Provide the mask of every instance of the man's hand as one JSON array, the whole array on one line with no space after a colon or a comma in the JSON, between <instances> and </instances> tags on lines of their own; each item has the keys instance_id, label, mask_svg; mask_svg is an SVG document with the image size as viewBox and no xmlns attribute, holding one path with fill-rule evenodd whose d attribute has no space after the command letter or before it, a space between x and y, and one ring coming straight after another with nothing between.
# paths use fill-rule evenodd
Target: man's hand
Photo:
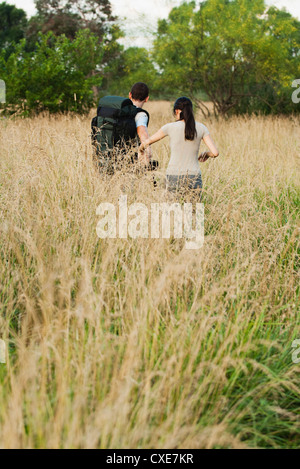
<instances>
[{"instance_id":1,"label":"man's hand","mask_svg":"<svg viewBox=\"0 0 300 469\"><path fill-rule=\"evenodd\" d=\"M210 157L209 152L202 152L199 157L198 159L200 163L201 162L202 163L207 161Z\"/></svg>"}]
</instances>

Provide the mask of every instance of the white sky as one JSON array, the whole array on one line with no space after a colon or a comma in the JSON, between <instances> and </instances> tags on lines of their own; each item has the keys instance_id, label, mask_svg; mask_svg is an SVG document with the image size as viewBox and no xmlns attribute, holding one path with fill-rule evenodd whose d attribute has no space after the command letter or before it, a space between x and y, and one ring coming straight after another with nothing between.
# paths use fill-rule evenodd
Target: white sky
<instances>
[{"instance_id":1,"label":"white sky","mask_svg":"<svg viewBox=\"0 0 300 469\"><path fill-rule=\"evenodd\" d=\"M124 16L136 18L137 14L145 13L148 16L154 19L168 15L170 9L171 7L181 2L176 0L147 0L147 2L139 2L136 0L111 0L111 4L113 5L115 14L122 16ZM300 19L300 0L267 0L267 4L273 4L280 8L284 7L294 15ZM6 0L7 3L14 4L19 7L25 9L29 15L34 14L35 9L33 0Z\"/></svg>"},{"instance_id":2,"label":"white sky","mask_svg":"<svg viewBox=\"0 0 300 469\"><path fill-rule=\"evenodd\" d=\"M154 30L158 18L162 18L167 17L171 8L181 3L181 0L149 0L140 2L139 0L111 0L114 14L121 18L121 22L127 33L127 40L124 41L126 45L138 45L145 46L149 45L149 39L147 39L147 33L149 34ZM300 0L265 0L268 5L272 4L280 8L285 8L296 17L300 18ZM27 12L29 16L33 15L35 11L33 0L6 0L7 3L14 4ZM137 25L141 26L142 33L137 34Z\"/></svg>"}]
</instances>

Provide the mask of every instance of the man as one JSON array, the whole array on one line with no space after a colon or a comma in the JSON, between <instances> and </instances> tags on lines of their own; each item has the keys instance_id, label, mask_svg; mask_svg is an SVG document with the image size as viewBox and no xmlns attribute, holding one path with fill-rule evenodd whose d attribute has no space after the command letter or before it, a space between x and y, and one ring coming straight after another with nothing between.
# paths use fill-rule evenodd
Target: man
<instances>
[{"instance_id":1,"label":"man","mask_svg":"<svg viewBox=\"0 0 300 469\"><path fill-rule=\"evenodd\" d=\"M134 84L129 94L130 99L137 108L142 109L145 104L149 101L149 89L147 85L143 82L139 82ZM137 129L137 133L142 145L149 137L148 128L149 118L147 112L141 112L136 115L135 120ZM145 154L139 153L139 161L147 165L151 162L152 153L150 147L143 153Z\"/></svg>"},{"instance_id":2,"label":"man","mask_svg":"<svg viewBox=\"0 0 300 469\"><path fill-rule=\"evenodd\" d=\"M143 110L143 106L149 101L149 88L145 83L139 82L134 84L129 94L130 99L117 96L106 96L100 99L96 117L92 119L92 143L95 149L95 161L99 169L114 173L117 155L121 156L128 151L128 145L135 147L134 142L139 138L141 145L149 138L148 130L149 116L147 111ZM131 157L132 164L137 161L148 170L155 170L158 166L158 162L152 161L151 157L152 153L150 148L143 153L138 151L138 144L136 150L136 155ZM114 148L116 151L114 155Z\"/></svg>"}]
</instances>

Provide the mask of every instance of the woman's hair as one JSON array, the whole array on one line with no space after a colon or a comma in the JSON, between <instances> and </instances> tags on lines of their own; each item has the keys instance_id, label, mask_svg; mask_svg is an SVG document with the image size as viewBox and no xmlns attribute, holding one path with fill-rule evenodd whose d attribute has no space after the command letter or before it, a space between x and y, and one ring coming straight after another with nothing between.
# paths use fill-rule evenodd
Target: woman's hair
<instances>
[{"instance_id":1,"label":"woman's hair","mask_svg":"<svg viewBox=\"0 0 300 469\"><path fill-rule=\"evenodd\" d=\"M180 119L185 121L185 139L188 140L193 141L197 135L196 126L195 120L193 112L193 106L192 101L186 97L182 97L177 99L174 105L174 115L176 110L181 110Z\"/></svg>"}]
</instances>

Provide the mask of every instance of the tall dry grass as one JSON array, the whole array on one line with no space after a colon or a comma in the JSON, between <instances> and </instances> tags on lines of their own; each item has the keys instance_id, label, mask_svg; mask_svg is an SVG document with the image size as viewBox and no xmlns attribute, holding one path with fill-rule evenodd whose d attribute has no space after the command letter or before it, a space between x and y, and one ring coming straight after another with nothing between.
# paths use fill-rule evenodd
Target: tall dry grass
<instances>
[{"instance_id":1,"label":"tall dry grass","mask_svg":"<svg viewBox=\"0 0 300 469\"><path fill-rule=\"evenodd\" d=\"M220 157L202 165L204 185L203 198L206 212L204 248L196 252L185 250L183 240L99 240L96 235L96 208L103 201L116 203L121 192L126 191L129 202L162 202L166 196L162 183L154 191L151 176L119 173L110 178L96 174L92 162L88 118L46 117L29 120L0 120L0 284L0 335L9 345L6 365L0 365L0 448L189 448L300 447L299 365L292 363L292 341L299 338L299 230L299 121L291 118L237 118L206 123L220 148ZM154 102L149 108L152 115L151 132L172 119L170 105ZM154 156L162 163L157 179L162 180L169 156L168 141L154 146Z\"/></svg>"}]
</instances>

